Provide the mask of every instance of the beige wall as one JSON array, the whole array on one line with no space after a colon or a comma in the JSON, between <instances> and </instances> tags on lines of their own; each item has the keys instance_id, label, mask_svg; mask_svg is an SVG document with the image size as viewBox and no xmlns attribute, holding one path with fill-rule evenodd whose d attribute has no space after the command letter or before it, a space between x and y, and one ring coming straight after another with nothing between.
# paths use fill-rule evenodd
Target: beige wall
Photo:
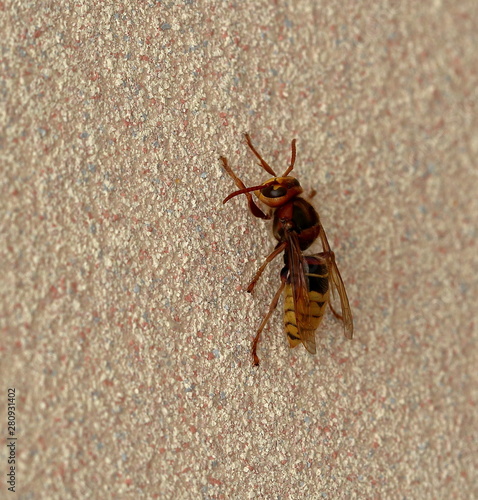
<instances>
[{"instance_id":1,"label":"beige wall","mask_svg":"<svg viewBox=\"0 0 478 500\"><path fill-rule=\"evenodd\" d=\"M8 387L16 388L17 490L28 498L284 498L470 498L476 495L476 330L478 189L477 176L477 16L475 0L359 2L353 0L149 2L18 2L2 10L3 88L1 263L1 421L5 422ZM222 199L235 188L217 160L223 154L248 186L266 179L244 144L242 134L248 130L267 161L281 171L289 160L291 138L298 138L297 176L307 191L318 191L314 199L346 283L355 319L355 339L345 340L340 323L329 313L321 328L319 351L314 358L301 347L289 351L283 334L281 308L273 315L258 349L263 363L257 370L250 363L250 341L279 283L280 257L265 273L252 297L245 292L249 280L274 244L267 224L252 218L239 197L223 207ZM6 489L7 447L1 447L1 493Z\"/></svg>"}]
</instances>

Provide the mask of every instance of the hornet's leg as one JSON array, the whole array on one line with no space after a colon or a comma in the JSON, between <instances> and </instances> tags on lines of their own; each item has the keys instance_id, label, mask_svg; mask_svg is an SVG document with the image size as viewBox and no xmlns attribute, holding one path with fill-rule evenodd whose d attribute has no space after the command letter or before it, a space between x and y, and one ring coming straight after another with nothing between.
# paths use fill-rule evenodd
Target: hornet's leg
<instances>
[{"instance_id":1,"label":"hornet's leg","mask_svg":"<svg viewBox=\"0 0 478 500\"><path fill-rule=\"evenodd\" d=\"M270 305L269 310L260 325L257 332L252 344L252 352L253 362L254 366L259 366L260 361L257 355L257 345L259 341L262 331L270 317L274 311L278 303L281 294L286 284L286 279L283 277L282 282L273 299Z\"/></svg>"},{"instance_id":2,"label":"hornet's leg","mask_svg":"<svg viewBox=\"0 0 478 500\"><path fill-rule=\"evenodd\" d=\"M336 312L332 305L330 301L329 302L329 306L334 316L338 319L342 321L343 321L343 316Z\"/></svg>"},{"instance_id":3,"label":"hornet's leg","mask_svg":"<svg viewBox=\"0 0 478 500\"><path fill-rule=\"evenodd\" d=\"M256 283L260 277L267 265L278 255L284 250L287 245L287 242L281 242L275 249L266 259L266 260L261 266L256 273L253 279L249 285L247 290L250 294L254 288Z\"/></svg>"},{"instance_id":4,"label":"hornet's leg","mask_svg":"<svg viewBox=\"0 0 478 500\"><path fill-rule=\"evenodd\" d=\"M256 204L253 200L252 195L249 191L248 193L243 193L247 196L248 206L250 211L255 217L263 219L271 219L270 215L265 214ZM233 180L239 189L247 189L243 182L238 178L232 170L228 163L228 159L222 156L221 155L220 159L222 163L225 170L228 174Z\"/></svg>"}]
</instances>

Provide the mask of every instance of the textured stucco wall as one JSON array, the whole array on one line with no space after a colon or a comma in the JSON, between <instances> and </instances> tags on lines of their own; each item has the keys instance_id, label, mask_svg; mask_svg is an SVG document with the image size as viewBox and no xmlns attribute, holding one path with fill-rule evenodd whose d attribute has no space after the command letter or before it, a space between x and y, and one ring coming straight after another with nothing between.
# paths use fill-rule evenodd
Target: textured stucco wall
<instances>
[{"instance_id":1,"label":"textured stucco wall","mask_svg":"<svg viewBox=\"0 0 478 500\"><path fill-rule=\"evenodd\" d=\"M476 0L359 2L353 1L154 1L144 2L19 2L1 4L2 59L1 335L1 434L6 437L7 388L16 388L16 487L20 498L282 498L471 498L478 495L476 480L477 329L475 318L478 292L477 71L478 21ZM279 282L280 258L268 268L252 297L244 288L274 244L266 224L251 217L242 198L223 206L222 199L235 188L217 161L224 154L248 186L266 179L243 143L246 130L266 159L281 171L288 161L291 138L298 138L297 175L306 190L318 190L314 200L346 281L356 326L354 341L344 339L341 326L329 313L324 323L318 355L310 356L302 347L290 352L283 334L280 307L271 319L260 345L261 368L250 366L250 342ZM1 495L6 491L7 448L0 449Z\"/></svg>"}]
</instances>

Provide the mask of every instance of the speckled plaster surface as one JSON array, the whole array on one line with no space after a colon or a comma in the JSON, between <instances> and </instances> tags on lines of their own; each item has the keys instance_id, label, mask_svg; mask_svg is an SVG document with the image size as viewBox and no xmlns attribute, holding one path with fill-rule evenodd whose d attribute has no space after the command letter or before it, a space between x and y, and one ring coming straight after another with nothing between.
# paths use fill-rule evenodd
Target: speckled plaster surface
<instances>
[{"instance_id":1,"label":"speckled plaster surface","mask_svg":"<svg viewBox=\"0 0 478 500\"><path fill-rule=\"evenodd\" d=\"M22 499L115 498L227 499L368 498L432 499L477 497L477 334L478 250L477 3L473 0L361 2L350 1L156 1L142 2L0 2L2 31L1 359L1 421L5 423L7 387L17 389L17 496ZM224 154L248 186L266 179L244 145L242 134L248 130L265 158L280 171L288 163L290 139L298 138L297 175L306 190L318 190L314 200L338 260L354 312L356 335L351 343L343 337L340 324L330 315L325 319L319 353L313 358L303 348L287 349L280 309L274 314L260 344L261 368L251 367L250 342L279 282L280 261L272 263L252 297L245 292L248 282L274 244L266 224L249 216L243 199L220 203L235 187L217 161ZM1 447L1 495L6 497L7 449Z\"/></svg>"}]
</instances>

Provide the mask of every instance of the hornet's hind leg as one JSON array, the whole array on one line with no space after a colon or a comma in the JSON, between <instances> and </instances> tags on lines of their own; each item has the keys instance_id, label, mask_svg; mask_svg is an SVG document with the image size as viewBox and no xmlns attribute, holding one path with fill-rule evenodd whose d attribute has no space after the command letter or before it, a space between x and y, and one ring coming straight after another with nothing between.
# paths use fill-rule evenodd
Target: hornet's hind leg
<instances>
[{"instance_id":1,"label":"hornet's hind leg","mask_svg":"<svg viewBox=\"0 0 478 500\"><path fill-rule=\"evenodd\" d=\"M275 295L270 305L269 310L260 325L257 332L252 344L252 352L253 362L254 366L259 366L260 361L257 355L257 345L260 339L260 336L264 327L277 306L281 294L284 289L287 280L286 276L281 276L282 281L280 286Z\"/></svg>"},{"instance_id":2,"label":"hornet's hind leg","mask_svg":"<svg viewBox=\"0 0 478 500\"><path fill-rule=\"evenodd\" d=\"M336 312L332 305L330 301L329 302L329 306L331 310L331 311L336 318L342 321L343 321L343 316Z\"/></svg>"}]
</instances>

